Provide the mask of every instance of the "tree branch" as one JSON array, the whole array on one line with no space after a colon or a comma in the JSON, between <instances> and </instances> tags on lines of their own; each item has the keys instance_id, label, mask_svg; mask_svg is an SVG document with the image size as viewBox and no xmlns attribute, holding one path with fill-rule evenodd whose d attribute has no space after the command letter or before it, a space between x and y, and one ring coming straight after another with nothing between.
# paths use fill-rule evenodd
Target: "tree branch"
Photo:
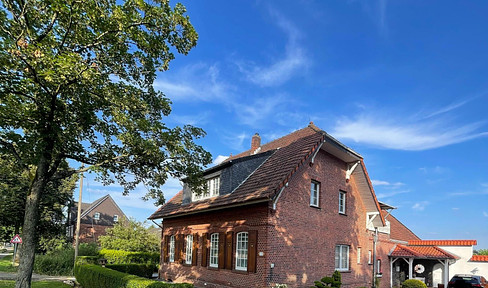
<instances>
[{"instance_id":1,"label":"tree branch","mask_svg":"<svg viewBox=\"0 0 488 288\"><path fill-rule=\"evenodd\" d=\"M11 151L11 152L15 158L24 169L28 169L28 166L24 163L22 159L18 153L14 145L11 143L1 138L0 139L0 145L4 146L6 148Z\"/></svg>"},{"instance_id":2,"label":"tree branch","mask_svg":"<svg viewBox=\"0 0 488 288\"><path fill-rule=\"evenodd\" d=\"M57 17L58 15L56 11L53 16L49 25L48 25L43 33L41 33L36 40L37 43L39 43L51 32L54 25L57 19Z\"/></svg>"}]
</instances>

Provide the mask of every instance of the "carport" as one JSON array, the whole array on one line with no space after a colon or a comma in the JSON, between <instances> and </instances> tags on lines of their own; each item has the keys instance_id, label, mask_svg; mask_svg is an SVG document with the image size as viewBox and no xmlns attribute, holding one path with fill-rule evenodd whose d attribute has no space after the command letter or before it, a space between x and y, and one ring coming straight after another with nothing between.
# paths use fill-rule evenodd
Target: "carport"
<instances>
[{"instance_id":1,"label":"carport","mask_svg":"<svg viewBox=\"0 0 488 288\"><path fill-rule=\"evenodd\" d=\"M389 256L390 260L391 277L390 282L392 287L399 287L402 282L408 279L417 279L422 281L429 287L437 287L442 284L447 286L449 274L449 265L455 262L458 257L455 256L436 246L429 245L423 246L410 246L398 244L392 251Z\"/></svg>"}]
</instances>

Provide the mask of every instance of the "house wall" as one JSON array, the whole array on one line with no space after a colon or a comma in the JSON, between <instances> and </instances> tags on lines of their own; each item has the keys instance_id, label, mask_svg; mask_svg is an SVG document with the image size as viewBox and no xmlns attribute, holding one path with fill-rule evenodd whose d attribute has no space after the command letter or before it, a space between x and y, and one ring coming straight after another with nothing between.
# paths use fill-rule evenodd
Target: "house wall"
<instances>
[{"instance_id":1,"label":"house wall","mask_svg":"<svg viewBox=\"0 0 488 288\"><path fill-rule=\"evenodd\" d=\"M112 226L99 225L83 224L83 223L79 226L81 227L80 232L80 237L79 239L80 243L96 243L98 242L98 238L103 235L106 235L106 229L109 228L114 227Z\"/></svg>"},{"instance_id":2,"label":"house wall","mask_svg":"<svg viewBox=\"0 0 488 288\"><path fill-rule=\"evenodd\" d=\"M177 263L164 263L164 249L162 249L160 275L161 278L170 279L176 282L189 282L194 283L196 287L220 288L227 287L231 287L248 288L253 287L260 288L267 287L266 278L268 271L266 263L266 257L268 257L268 251L266 246L267 240L267 222L268 207L266 203L196 214L172 219L163 219L162 246L167 245L164 243L166 235L191 234L198 234L197 266L193 266ZM235 271L235 259L233 256L232 265L232 270L221 269L206 267L202 267L202 236L206 233L226 232L234 231L233 244L233 254L235 254L235 232L256 230L257 232L257 252L263 252L263 256L257 256L256 265L257 269L256 273L248 272Z\"/></svg>"},{"instance_id":3,"label":"house wall","mask_svg":"<svg viewBox=\"0 0 488 288\"><path fill-rule=\"evenodd\" d=\"M473 262L469 261L473 255L473 246L439 246L439 248L443 249L448 252L461 258L457 259L455 263L449 266L449 280L456 274L472 274L479 275L483 276L488 279L488 262Z\"/></svg>"},{"instance_id":4,"label":"house wall","mask_svg":"<svg viewBox=\"0 0 488 288\"><path fill-rule=\"evenodd\" d=\"M118 215L120 221L125 215L115 203L109 198L108 198L92 210L84 217L81 220L82 223L87 224L113 226L115 223L113 219L114 215ZM98 220L94 219L95 212L100 212L100 219ZM76 221L76 217L72 220Z\"/></svg>"},{"instance_id":5,"label":"house wall","mask_svg":"<svg viewBox=\"0 0 488 288\"><path fill-rule=\"evenodd\" d=\"M335 269L335 245L349 245L349 270L342 273L343 287L370 287L372 279L372 265L368 264L368 251L373 249L373 240L371 231L366 229L366 211L353 179L346 183L346 163L321 150L315 158L315 163L311 166L306 162L293 177L277 202L277 208L270 216L268 239L274 239L269 245L270 254L269 263L275 263L270 277L272 283L286 283L290 287L310 287L314 281L319 280L325 276L331 276ZM378 258L382 260L382 268L384 276L381 282L381 287L389 287L389 261L387 256L393 245L387 241L389 235L381 234L380 239L386 241L386 245L378 245ZM310 207L310 199L311 179L320 182L319 208ZM346 191L346 215L338 214L339 190ZM356 260L359 246L361 250L360 263Z\"/></svg>"}]
</instances>

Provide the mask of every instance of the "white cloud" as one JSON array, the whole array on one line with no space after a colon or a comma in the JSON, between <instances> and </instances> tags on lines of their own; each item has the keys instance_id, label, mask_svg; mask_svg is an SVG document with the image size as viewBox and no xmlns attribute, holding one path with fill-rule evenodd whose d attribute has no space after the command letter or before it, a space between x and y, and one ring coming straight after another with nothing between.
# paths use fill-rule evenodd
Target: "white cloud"
<instances>
[{"instance_id":1,"label":"white cloud","mask_svg":"<svg viewBox=\"0 0 488 288\"><path fill-rule=\"evenodd\" d=\"M229 158L229 156L219 155L213 160L213 164L216 165L218 165L222 163L222 162L228 158Z\"/></svg>"},{"instance_id":2,"label":"white cloud","mask_svg":"<svg viewBox=\"0 0 488 288\"><path fill-rule=\"evenodd\" d=\"M168 73L160 74L154 83L155 89L161 91L174 102L179 101L204 101L208 102L217 100L227 102L232 102L229 98L232 94L233 87L220 79L220 71L217 64L211 65L204 63L196 63L198 64L189 65L172 73Z\"/></svg>"},{"instance_id":3,"label":"white cloud","mask_svg":"<svg viewBox=\"0 0 488 288\"><path fill-rule=\"evenodd\" d=\"M387 182L389 181L375 180L371 180L373 186L384 186L397 187L405 185L406 184L399 182L393 183Z\"/></svg>"},{"instance_id":4,"label":"white cloud","mask_svg":"<svg viewBox=\"0 0 488 288\"><path fill-rule=\"evenodd\" d=\"M305 55L306 54L304 50L298 43L300 32L291 22L275 11L270 11L271 16L277 20L277 24L286 34L288 38L284 55L281 59L276 60L271 64L267 66L260 66L253 63L236 62L241 72L243 72L246 76L247 80L257 85L265 87L274 86L278 86L284 83L300 72L302 72L308 65L309 61Z\"/></svg>"},{"instance_id":5,"label":"white cloud","mask_svg":"<svg viewBox=\"0 0 488 288\"><path fill-rule=\"evenodd\" d=\"M449 193L450 196L469 196L484 195L488 195L488 191L465 191L461 192L457 192Z\"/></svg>"},{"instance_id":6,"label":"white cloud","mask_svg":"<svg viewBox=\"0 0 488 288\"><path fill-rule=\"evenodd\" d=\"M376 193L376 195L378 199L384 199L388 198L401 194L409 193L412 191L408 190L391 190L387 192L380 192Z\"/></svg>"},{"instance_id":7,"label":"white cloud","mask_svg":"<svg viewBox=\"0 0 488 288\"><path fill-rule=\"evenodd\" d=\"M383 114L376 109L375 114L363 113L352 119L343 119L336 122L332 135L340 139L347 139L373 146L381 148L400 150L409 150L416 151L432 149L463 142L484 136L488 136L488 132L475 132L481 128L483 123L479 122L471 123L463 125L446 123L446 121L437 120L433 119L420 121L408 122L407 117L399 117L396 120L391 111Z\"/></svg>"},{"instance_id":8,"label":"white cloud","mask_svg":"<svg viewBox=\"0 0 488 288\"><path fill-rule=\"evenodd\" d=\"M453 207L452 210L454 211L458 211L461 209L457 207Z\"/></svg>"},{"instance_id":9,"label":"white cloud","mask_svg":"<svg viewBox=\"0 0 488 288\"><path fill-rule=\"evenodd\" d=\"M239 122L253 127L262 127L262 122L269 118L270 115L274 114L282 108L285 109L290 101L284 96L280 94L269 97L259 97L254 99L253 102L248 102L244 103L234 104L235 111L238 118L239 118Z\"/></svg>"},{"instance_id":10,"label":"white cloud","mask_svg":"<svg viewBox=\"0 0 488 288\"><path fill-rule=\"evenodd\" d=\"M444 174L449 172L450 170L449 168L440 166L437 166L433 167L422 167L418 169L425 174Z\"/></svg>"},{"instance_id":11,"label":"white cloud","mask_svg":"<svg viewBox=\"0 0 488 288\"><path fill-rule=\"evenodd\" d=\"M425 210L426 206L430 203L427 201L423 201L415 203L412 207L412 209L416 210L421 211Z\"/></svg>"},{"instance_id":12,"label":"white cloud","mask_svg":"<svg viewBox=\"0 0 488 288\"><path fill-rule=\"evenodd\" d=\"M249 149L250 147L250 141L248 142L249 146L244 147L244 141L250 137L251 136L244 132L237 134L231 134L223 135L222 139L225 143L227 145L233 149L234 150L241 151L245 149Z\"/></svg>"},{"instance_id":13,"label":"white cloud","mask_svg":"<svg viewBox=\"0 0 488 288\"><path fill-rule=\"evenodd\" d=\"M470 101L471 100L464 100L464 101L453 103L444 107L441 108L429 114L424 117L425 119L429 118L442 114L446 113L461 107Z\"/></svg>"}]
</instances>

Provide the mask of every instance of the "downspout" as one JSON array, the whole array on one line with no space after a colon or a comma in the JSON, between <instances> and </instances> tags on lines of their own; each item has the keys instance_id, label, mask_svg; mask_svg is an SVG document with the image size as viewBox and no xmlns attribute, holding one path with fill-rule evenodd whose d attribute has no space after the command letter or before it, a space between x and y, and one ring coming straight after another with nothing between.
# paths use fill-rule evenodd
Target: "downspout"
<instances>
[{"instance_id":1,"label":"downspout","mask_svg":"<svg viewBox=\"0 0 488 288\"><path fill-rule=\"evenodd\" d=\"M288 188L288 181L280 190L280 191L276 197L273 202L273 210L277 210L276 209L277 202L281 195L283 191L287 186Z\"/></svg>"},{"instance_id":2,"label":"downspout","mask_svg":"<svg viewBox=\"0 0 488 288\"><path fill-rule=\"evenodd\" d=\"M372 284L372 288L376 288L376 272L377 260L376 246L378 239L378 229L379 228L375 227L375 231L373 237L373 263Z\"/></svg>"}]
</instances>

